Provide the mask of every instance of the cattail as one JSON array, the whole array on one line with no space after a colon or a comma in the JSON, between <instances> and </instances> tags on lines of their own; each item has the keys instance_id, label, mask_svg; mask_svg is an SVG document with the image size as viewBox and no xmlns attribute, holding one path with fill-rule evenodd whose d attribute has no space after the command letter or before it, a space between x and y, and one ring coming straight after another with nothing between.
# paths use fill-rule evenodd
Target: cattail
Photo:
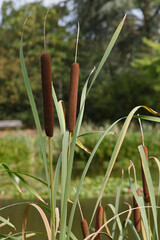
<instances>
[{"instance_id":1,"label":"cattail","mask_svg":"<svg viewBox=\"0 0 160 240\"><path fill-rule=\"evenodd\" d=\"M86 220L86 219L83 218L81 221L81 225L83 234L83 238L86 238L90 233L89 234L88 224ZM87 240L92 240L90 238Z\"/></svg>"},{"instance_id":2,"label":"cattail","mask_svg":"<svg viewBox=\"0 0 160 240\"><path fill-rule=\"evenodd\" d=\"M75 62L74 62L71 67L70 82L69 94L68 107L68 121L67 123L69 132L73 132L74 130L76 119L77 101L78 90L79 74L79 64Z\"/></svg>"},{"instance_id":3,"label":"cattail","mask_svg":"<svg viewBox=\"0 0 160 240\"><path fill-rule=\"evenodd\" d=\"M102 206L98 206L96 216L96 224L95 229L97 232L102 225L103 221L103 207ZM100 240L101 238L100 233L96 236L95 240Z\"/></svg>"},{"instance_id":4,"label":"cattail","mask_svg":"<svg viewBox=\"0 0 160 240\"><path fill-rule=\"evenodd\" d=\"M133 207L136 208L137 208L136 210L135 208L134 213L134 225L138 233L140 232L141 228L141 216L140 209L139 208L136 207L138 207L138 205L136 200L133 196ZM138 190L136 190L136 192L139 198L140 195Z\"/></svg>"},{"instance_id":5,"label":"cattail","mask_svg":"<svg viewBox=\"0 0 160 240\"><path fill-rule=\"evenodd\" d=\"M52 137L53 135L53 108L52 89L52 83L51 64L51 59L49 54L47 53L45 53L41 55L41 68L42 84L43 102L44 117L45 129L46 134L48 137Z\"/></svg>"},{"instance_id":6,"label":"cattail","mask_svg":"<svg viewBox=\"0 0 160 240\"><path fill-rule=\"evenodd\" d=\"M142 160L141 159L141 164L142 174L143 188L144 195L144 199L146 203L150 202L150 197L148 188L146 179L143 168L142 164ZM148 153L147 148L148 147L144 146L143 147L146 157L146 158L148 162Z\"/></svg>"}]
</instances>

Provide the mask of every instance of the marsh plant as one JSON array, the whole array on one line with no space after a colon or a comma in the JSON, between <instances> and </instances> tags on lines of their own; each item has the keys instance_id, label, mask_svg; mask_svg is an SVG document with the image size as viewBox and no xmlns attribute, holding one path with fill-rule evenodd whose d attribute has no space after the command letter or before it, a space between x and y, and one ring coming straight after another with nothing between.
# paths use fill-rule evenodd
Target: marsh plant
<instances>
[{"instance_id":1,"label":"marsh plant","mask_svg":"<svg viewBox=\"0 0 160 240\"><path fill-rule=\"evenodd\" d=\"M128 232L132 232L134 239L159 239L158 224L158 204L156 201L153 184L149 168L147 148L144 144L144 139L142 136L142 144L138 147L141 161L144 196L139 193L139 189L137 188L136 171L132 162L129 163L128 171L130 188L133 195L133 206L129 205L126 211L119 213L119 207L120 195L123 179L123 170L122 173L122 179L117 191L115 205L107 204L113 213L113 218L107 219L106 211L101 204L104 191L106 187L129 126L133 118L156 122L160 122L160 118L155 116L136 115L139 108L144 108L154 115L160 116L159 114L146 106L138 106L133 109L127 117L119 119L102 131L87 132L80 135L86 100L89 93L109 55L122 29L126 16L124 17L115 31L97 68L93 68L88 77L81 92L79 109L77 111L77 102L79 75L79 65L77 62L77 58L79 31L79 24L78 29L76 45L75 58L71 68L69 94L67 123L66 123L64 102L58 99L54 87L54 78L52 82L52 74L51 57L47 52L45 36L45 26L47 15L46 13L44 24L44 52L41 56L41 69L42 83L45 135L43 134L37 110L28 76L23 54L23 32L20 43L20 61L24 80L37 130L39 135L41 151L43 158L46 177L45 181L29 174L12 171L6 164L2 163L1 166L7 171L18 191L22 193L21 189L18 182L21 181L41 202L41 204L33 203L27 204L24 214L24 220L22 224L22 233L4 235L0 234L2 239L20 239L24 240L35 235L34 228L32 233L27 233L27 220L30 207L35 208L39 213L44 223L46 231L46 235L49 240L60 239L58 240L70 239L77 240L76 234L72 232L72 228L77 205L81 214L81 223L75 223L81 225L83 235L83 239L95 239L100 240L104 234L105 239L131 239ZM89 168L100 145L104 138L114 133L112 129L121 121L125 121L124 122L120 131L107 167L92 215L89 224L85 218L86 214L81 207L79 200L79 196L81 189ZM75 150L76 144L89 154L85 165L73 198L70 198L71 187L70 186L73 173L73 167ZM58 118L61 134L61 153L56 161L56 166L53 168L54 148L54 131L53 112L55 111ZM49 204L40 195L29 183L25 178L33 178L48 189L48 194ZM100 137L91 152L81 142L81 137L90 136L91 138L94 133ZM14 229L14 225L8 220L0 217L1 227L7 224ZM57 201L58 184L60 184L60 208L58 208ZM48 220L45 214L44 209L50 213L50 219ZM122 222L121 216L127 213L126 219ZM157 164L160 171L160 164L158 159L154 158ZM70 213L68 213L68 204L72 204ZM96 223L94 228L93 223L94 218ZM150 220L151 216L153 224L151 225ZM141 133L143 137L143 131L141 126ZM112 222L112 228L108 223ZM28 23L25 21L24 26ZM114 235L116 231L118 235Z\"/></svg>"}]
</instances>

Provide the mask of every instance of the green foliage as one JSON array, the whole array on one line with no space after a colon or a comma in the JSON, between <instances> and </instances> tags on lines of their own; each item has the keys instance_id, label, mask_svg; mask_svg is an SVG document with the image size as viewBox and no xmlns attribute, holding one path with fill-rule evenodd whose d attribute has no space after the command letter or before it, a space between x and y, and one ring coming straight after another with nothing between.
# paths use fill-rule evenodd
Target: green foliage
<instances>
[{"instance_id":1,"label":"green foliage","mask_svg":"<svg viewBox=\"0 0 160 240\"><path fill-rule=\"evenodd\" d=\"M7 136L3 137L0 138L0 144L1 146L0 151L0 155L1 163L4 163L10 165L15 171L19 171L23 169L24 168L29 167L30 164L29 163L31 159L31 154L27 141L26 137L22 136L16 136L16 134L13 135L9 134Z\"/></svg>"},{"instance_id":2,"label":"green foliage","mask_svg":"<svg viewBox=\"0 0 160 240\"><path fill-rule=\"evenodd\" d=\"M0 67L0 93L1 97L0 102L0 111L1 119L21 119L28 126L33 126L33 119L30 113L30 106L27 97L24 84L23 84L18 52L19 50L19 39L22 33L23 22L27 16L31 15L26 28L24 51L25 59L32 85L33 92L39 113L43 123L42 110L41 78L40 71L40 55L44 52L43 43L43 21L46 13L46 9L41 2L37 2L21 6L18 10L15 9L12 1L6 2L4 1L2 8L2 21L0 24L1 31L0 42L1 62ZM52 60L54 84L57 91L58 98L68 98L64 89L68 90L69 72L69 67L74 57L74 44L72 43L73 39L72 35L67 31L66 27L59 25L59 21L66 15L68 14L67 9L63 6L57 5L50 9L47 19L46 30L47 52L53 56ZM63 80L61 74L63 71ZM69 40L70 45L67 44Z\"/></svg>"},{"instance_id":3,"label":"green foliage","mask_svg":"<svg viewBox=\"0 0 160 240\"><path fill-rule=\"evenodd\" d=\"M151 75L146 78L148 79L145 83L146 76L140 73L138 75L136 70L132 68L132 62L138 57L141 52L148 54L148 60L151 55L148 51L148 46L145 46L142 40L145 37L151 40L159 41L159 17L160 5L158 1L133 0L129 1L108 0L110 1L101 0L97 2L96 0L86 1L77 0L73 1L74 5L73 11L74 11L72 23L69 24L75 24L76 20L80 22L81 29L81 33L83 37L83 41L80 46L79 62L80 64L82 73L86 73L91 67L99 62L100 56L104 49L117 24L118 19L125 13L127 13L127 17L124 28L123 33L119 38L114 50L110 56L99 77L96 86L94 86L88 99L87 98L85 118L88 118L96 123L98 122L102 123L104 119L115 120L123 116L126 116L131 109L138 105L145 104L158 110L157 105L159 98L155 91L158 83L152 80L155 75L154 68Z\"/></svg>"}]
</instances>

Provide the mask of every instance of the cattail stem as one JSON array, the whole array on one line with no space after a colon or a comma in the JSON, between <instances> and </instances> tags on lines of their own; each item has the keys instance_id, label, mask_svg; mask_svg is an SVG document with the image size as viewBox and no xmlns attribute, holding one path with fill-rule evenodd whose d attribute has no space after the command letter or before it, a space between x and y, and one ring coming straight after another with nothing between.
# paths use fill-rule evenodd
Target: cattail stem
<instances>
[{"instance_id":1,"label":"cattail stem","mask_svg":"<svg viewBox=\"0 0 160 240\"><path fill-rule=\"evenodd\" d=\"M50 202L51 206L51 239L54 240L55 238L55 210L54 195L54 190L53 185L54 187L54 181L53 166L52 150L51 143L51 137L48 137L49 153L49 169L50 183L51 199L51 204Z\"/></svg>"},{"instance_id":2,"label":"cattail stem","mask_svg":"<svg viewBox=\"0 0 160 240\"><path fill-rule=\"evenodd\" d=\"M78 23L77 36L76 43L75 56L75 64L77 62L77 58L78 46L79 36L80 28L79 21Z\"/></svg>"},{"instance_id":3,"label":"cattail stem","mask_svg":"<svg viewBox=\"0 0 160 240\"><path fill-rule=\"evenodd\" d=\"M138 209L134 209L134 225L138 233L140 233L141 227L141 216L140 209L136 207L138 207L138 205L136 200L133 196L133 207ZM140 196L139 192L140 191L136 190L137 195Z\"/></svg>"},{"instance_id":4,"label":"cattail stem","mask_svg":"<svg viewBox=\"0 0 160 240\"><path fill-rule=\"evenodd\" d=\"M88 224L86 220L86 219L83 218L81 221L81 225L83 236L83 238L86 238L90 233L89 234ZM87 239L90 240L91 240L91 238Z\"/></svg>"},{"instance_id":5,"label":"cattail stem","mask_svg":"<svg viewBox=\"0 0 160 240\"><path fill-rule=\"evenodd\" d=\"M146 203L150 202L150 197L148 188L146 178L144 172L142 162L142 158L141 160L141 164L142 174L143 188L144 195L144 199ZM147 161L148 161L148 153L147 148L148 147L144 146L143 147Z\"/></svg>"},{"instance_id":6,"label":"cattail stem","mask_svg":"<svg viewBox=\"0 0 160 240\"><path fill-rule=\"evenodd\" d=\"M49 10L50 9L48 9L45 16L44 23L43 36L44 34L44 53L46 53L46 36L45 38L46 32L45 33L46 27L46 21Z\"/></svg>"},{"instance_id":7,"label":"cattail stem","mask_svg":"<svg viewBox=\"0 0 160 240\"><path fill-rule=\"evenodd\" d=\"M102 206L98 206L96 216L96 222L95 231L98 231L101 226L102 226L103 222L103 207ZM100 232L95 238L95 240L100 240L101 238Z\"/></svg>"},{"instance_id":8,"label":"cattail stem","mask_svg":"<svg viewBox=\"0 0 160 240\"><path fill-rule=\"evenodd\" d=\"M52 88L52 83L51 64L51 59L49 54L47 53L45 53L41 55L41 68L42 84L43 102L44 117L45 129L46 134L48 137L52 137L53 135L53 107Z\"/></svg>"}]
</instances>

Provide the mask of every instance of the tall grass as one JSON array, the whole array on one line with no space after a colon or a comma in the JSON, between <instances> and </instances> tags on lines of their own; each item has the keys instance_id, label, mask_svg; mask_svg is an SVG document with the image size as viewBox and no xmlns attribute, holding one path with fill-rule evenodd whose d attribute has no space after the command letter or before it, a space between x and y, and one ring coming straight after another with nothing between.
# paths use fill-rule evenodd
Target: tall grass
<instances>
[{"instance_id":1,"label":"tall grass","mask_svg":"<svg viewBox=\"0 0 160 240\"><path fill-rule=\"evenodd\" d=\"M22 236L17 236L21 239L26 240L27 222L28 214L30 207L34 207L39 212L40 216L43 220L46 229L46 233L49 240L57 239L62 240L77 239L72 230L76 207L79 201L79 196L84 181L90 166L100 145L104 139L120 121L125 120L114 147L98 196L89 224L82 218L81 224L84 239L101 239L102 235L106 236L110 239L116 239L115 231L118 231L118 239L129 239L127 235L127 229L130 228L134 235L135 239L159 239L158 224L157 217L158 213L153 184L143 144L138 147L142 164L142 166L151 202L146 206L143 200L143 196L138 196L136 188L131 177L131 167L129 167L129 182L131 190L135 200L133 209L130 205L127 211L119 213L119 202L121 189L123 178L117 192L115 206L112 204L109 205L114 215L111 219L103 221L104 216L101 205L103 194L123 143L128 129L133 118L139 118L156 122L160 122L160 118L151 116L136 116L137 112L140 108L144 108L152 114L159 116L159 114L148 107L144 106L137 106L131 111L127 117L118 120L102 132L98 140L89 156L83 171L73 200L70 215L68 212L68 201L70 201L70 186L73 173L73 166L75 154L75 148L77 144L84 148L78 141L83 118L86 100L89 93L109 55L122 29L126 16L125 16L120 23L115 32L97 68L92 70L85 83L81 94L79 111L75 120L75 115L76 105L72 106L73 115L71 118L71 125L66 129L65 115L62 101L58 101L54 87L52 84L52 95L60 126L62 142L62 148L54 170L53 167L54 145L51 140L53 134L52 113L49 122L47 112L53 110L51 97L49 100L50 104L48 109L48 99L46 99L51 93L51 87L49 94L44 93L44 108L46 108L45 117L45 127L48 140L49 155L46 152L45 144L40 122L31 88L23 54L23 32L20 44L20 61L24 80L37 130L39 135L41 150L44 162L46 177L46 182L37 178L35 179L48 187L48 197L50 202L48 207L40 195L30 185L21 174L13 171L5 164L1 164L3 168L7 171L17 189L22 192L15 178L18 177L34 195L42 201L42 205L31 203L26 206L22 228ZM141 231L137 223L132 222L130 218L132 210L137 210L140 218L141 225ZM41 70L45 75L42 74L43 81L51 81L51 76L50 69L46 72L48 66ZM59 181L61 186L61 209L57 208L57 191ZM153 216L154 226L150 226L149 218L146 209L150 207ZM78 81L78 74L76 69L76 74L71 75L71 85ZM69 97L69 104L77 101L77 94ZM128 214L126 220L121 222L120 216L127 212ZM48 221L43 210L45 208L50 214L50 221ZM97 221L94 229L91 227L95 216L97 216ZM71 86L69 95L77 89L77 83L75 87ZM3 236L3 239L15 239L15 236ZM113 220L113 228L109 230L108 224ZM4 223L10 225L8 220L0 219ZM93 136L90 132L84 135ZM159 161L156 158L156 161L159 165ZM42 87L47 87L43 83ZM138 234L142 231L142 235ZM29 177L36 178L30 175Z\"/></svg>"}]
</instances>

